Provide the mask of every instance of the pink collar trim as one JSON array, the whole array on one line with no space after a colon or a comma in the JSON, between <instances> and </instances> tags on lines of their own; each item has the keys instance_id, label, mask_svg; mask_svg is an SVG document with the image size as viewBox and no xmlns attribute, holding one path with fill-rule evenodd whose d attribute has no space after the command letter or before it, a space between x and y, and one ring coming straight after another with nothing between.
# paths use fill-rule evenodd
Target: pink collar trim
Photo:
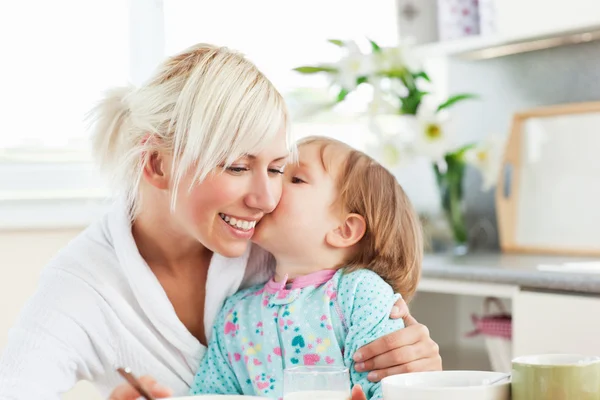
<instances>
[{"instance_id":1,"label":"pink collar trim","mask_svg":"<svg viewBox=\"0 0 600 400\"><path fill-rule=\"evenodd\" d=\"M337 271L333 269L326 269L302 276L298 277L293 280L289 289L286 288L288 278L287 274L282 282L275 282L273 277L266 283L265 287L268 293L273 294L283 290L288 290L301 289L310 286L318 286L330 280L334 276Z\"/></svg>"}]
</instances>

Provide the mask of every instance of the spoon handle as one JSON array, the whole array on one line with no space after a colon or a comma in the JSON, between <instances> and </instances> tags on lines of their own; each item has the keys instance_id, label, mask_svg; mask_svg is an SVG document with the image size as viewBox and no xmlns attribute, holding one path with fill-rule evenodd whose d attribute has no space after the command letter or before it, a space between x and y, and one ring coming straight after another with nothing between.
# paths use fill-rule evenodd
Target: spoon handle
<instances>
[{"instance_id":1,"label":"spoon handle","mask_svg":"<svg viewBox=\"0 0 600 400\"><path fill-rule=\"evenodd\" d=\"M499 378L492 380L488 382L488 385L492 385L503 381L511 378L511 374L507 374Z\"/></svg>"},{"instance_id":2,"label":"spoon handle","mask_svg":"<svg viewBox=\"0 0 600 400\"><path fill-rule=\"evenodd\" d=\"M118 368L117 370L120 375L133 387L137 390L142 397L147 400L156 400L149 392L144 389L139 381L133 374L130 369L131 368L125 367L127 368Z\"/></svg>"}]
</instances>

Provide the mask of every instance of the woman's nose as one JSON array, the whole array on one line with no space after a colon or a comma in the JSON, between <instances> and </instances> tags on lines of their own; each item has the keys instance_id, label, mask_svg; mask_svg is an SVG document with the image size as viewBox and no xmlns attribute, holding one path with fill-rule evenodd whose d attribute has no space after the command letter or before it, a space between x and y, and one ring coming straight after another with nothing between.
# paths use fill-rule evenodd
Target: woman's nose
<instances>
[{"instance_id":1,"label":"woman's nose","mask_svg":"<svg viewBox=\"0 0 600 400\"><path fill-rule=\"evenodd\" d=\"M250 193L246 198L246 205L251 208L260 210L264 213L271 213L275 208L280 198L281 190L275 187L278 183L280 187L282 185L277 182L273 182L274 180L267 177L265 178L257 179L256 178L252 184L253 186Z\"/></svg>"}]
</instances>

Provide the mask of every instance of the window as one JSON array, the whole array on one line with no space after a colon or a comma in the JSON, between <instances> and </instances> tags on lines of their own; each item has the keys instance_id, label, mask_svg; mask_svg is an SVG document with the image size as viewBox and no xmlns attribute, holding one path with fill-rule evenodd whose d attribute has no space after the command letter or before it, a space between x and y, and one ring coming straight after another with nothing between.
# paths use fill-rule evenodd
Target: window
<instances>
[{"instance_id":1,"label":"window","mask_svg":"<svg viewBox=\"0 0 600 400\"><path fill-rule=\"evenodd\" d=\"M104 209L98 206L106 196L101 180L89 160L88 137L83 119L85 114L98 99L102 91L111 86L126 84L129 79L129 2L122 0L20 0L0 2L0 47L3 53L0 68L0 96L2 129L0 129L0 229L21 228L84 226Z\"/></svg>"},{"instance_id":2,"label":"window","mask_svg":"<svg viewBox=\"0 0 600 400\"><path fill-rule=\"evenodd\" d=\"M187 0L20 0L0 2L0 46L3 52L3 61L0 65L0 95L2 127L0 131L0 229L8 227L82 225L99 214L98 204L107 196L97 172L90 162L89 137L82 118L107 88L132 82L138 84L146 78L165 55L173 54L195 43L206 42L227 46L242 51L268 76L286 97L293 109L298 89L310 87L321 93L327 91L328 83L324 76L304 76L291 71L296 66L337 60L339 54L334 46L327 43L327 39L373 39L386 46L397 43L395 0L305 0L299 3L276 0L229 0L209 1ZM323 134L339 138L359 147L367 128L350 118L356 110L349 101L338 112L321 115L318 120L295 121L296 135Z\"/></svg>"},{"instance_id":3,"label":"window","mask_svg":"<svg viewBox=\"0 0 600 400\"><path fill-rule=\"evenodd\" d=\"M20 0L3 2L0 6L0 46L3 52L3 61L0 67L0 101L2 105L2 128L0 132L0 150L30 149L59 150L72 149L83 152L87 146L87 139L82 117L107 87L125 84L129 77L129 25L128 2L121 0Z\"/></svg>"}]
</instances>

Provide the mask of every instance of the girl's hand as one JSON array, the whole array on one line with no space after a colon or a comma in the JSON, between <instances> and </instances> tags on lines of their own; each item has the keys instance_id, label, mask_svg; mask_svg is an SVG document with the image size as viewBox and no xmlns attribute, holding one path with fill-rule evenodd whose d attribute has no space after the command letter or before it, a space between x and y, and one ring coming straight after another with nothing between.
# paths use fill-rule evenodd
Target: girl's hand
<instances>
[{"instance_id":1,"label":"girl's hand","mask_svg":"<svg viewBox=\"0 0 600 400\"><path fill-rule=\"evenodd\" d=\"M351 400L366 400L366 397L360 385L358 384L352 388L352 395Z\"/></svg>"},{"instance_id":2,"label":"girl's hand","mask_svg":"<svg viewBox=\"0 0 600 400\"><path fill-rule=\"evenodd\" d=\"M399 299L393 308L390 317L394 319L403 318L406 327L376 340L358 350L353 356L356 370L360 372L371 371L368 375L368 379L376 383L387 376L410 372L433 371L438 371L442 369L442 362L439 352L439 346L431 338L426 326L418 323L410 314L408 307L403 299Z\"/></svg>"},{"instance_id":3,"label":"girl's hand","mask_svg":"<svg viewBox=\"0 0 600 400\"><path fill-rule=\"evenodd\" d=\"M155 398L166 398L171 396L172 392L167 388L161 386L152 378L148 376L140 377L140 381L143 387L151 393ZM137 400L141 395L131 386L127 383L123 383L116 388L110 395L109 400Z\"/></svg>"}]
</instances>

